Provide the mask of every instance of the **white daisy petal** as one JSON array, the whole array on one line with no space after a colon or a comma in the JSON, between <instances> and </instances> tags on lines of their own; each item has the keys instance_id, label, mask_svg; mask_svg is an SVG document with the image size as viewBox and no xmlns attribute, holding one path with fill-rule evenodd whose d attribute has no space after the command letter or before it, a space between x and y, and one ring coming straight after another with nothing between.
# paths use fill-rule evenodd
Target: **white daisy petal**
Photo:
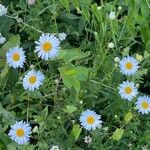
<instances>
[{"instance_id":1,"label":"white daisy petal","mask_svg":"<svg viewBox=\"0 0 150 150\"><path fill-rule=\"evenodd\" d=\"M17 45L17 47L11 48L6 54L6 59L9 66L15 68L20 68L18 67L22 68L26 59L25 53L21 47L20 49Z\"/></svg>"},{"instance_id":2,"label":"white daisy petal","mask_svg":"<svg viewBox=\"0 0 150 150\"><path fill-rule=\"evenodd\" d=\"M139 110L137 111L143 114L148 114L150 111L150 97L146 96L142 96L138 97L136 104L136 108Z\"/></svg>"},{"instance_id":3,"label":"white daisy petal","mask_svg":"<svg viewBox=\"0 0 150 150\"><path fill-rule=\"evenodd\" d=\"M127 100L130 101L135 97L136 97L136 96L138 93L137 87L135 86L134 82L125 81L125 83L124 81L121 85L120 83L119 89L119 93L121 97L122 98Z\"/></svg>"},{"instance_id":4,"label":"white daisy petal","mask_svg":"<svg viewBox=\"0 0 150 150\"><path fill-rule=\"evenodd\" d=\"M87 130L95 130L98 126L99 128L102 122L101 119L101 116L96 114L94 111L87 109L89 110L87 110L83 112L82 113L80 117L80 122L83 127Z\"/></svg>"},{"instance_id":5,"label":"white daisy petal","mask_svg":"<svg viewBox=\"0 0 150 150\"><path fill-rule=\"evenodd\" d=\"M122 74L128 75L131 76L129 75L134 75L138 70L139 66L138 65L139 63L134 57L130 56L126 56L128 57L124 57L119 63L119 64L121 71Z\"/></svg>"},{"instance_id":6,"label":"white daisy petal","mask_svg":"<svg viewBox=\"0 0 150 150\"><path fill-rule=\"evenodd\" d=\"M42 59L46 60L55 58L58 54L60 47L59 48L60 43L59 39L52 34L53 35L47 34L42 34L39 39L40 40L35 42L35 43L37 46L35 48L35 52L37 52L38 56Z\"/></svg>"},{"instance_id":7,"label":"white daisy petal","mask_svg":"<svg viewBox=\"0 0 150 150\"><path fill-rule=\"evenodd\" d=\"M39 71L36 71L33 69L27 73L23 79L23 86L25 90L33 91L37 89L39 89L39 87L43 84L44 78L45 80L44 74Z\"/></svg>"},{"instance_id":8,"label":"white daisy petal","mask_svg":"<svg viewBox=\"0 0 150 150\"><path fill-rule=\"evenodd\" d=\"M11 128L8 134L13 141L14 141L19 145L26 144L29 140L29 139L31 132L31 128L29 124L22 121L18 122L17 122L12 126L11 127Z\"/></svg>"}]
</instances>

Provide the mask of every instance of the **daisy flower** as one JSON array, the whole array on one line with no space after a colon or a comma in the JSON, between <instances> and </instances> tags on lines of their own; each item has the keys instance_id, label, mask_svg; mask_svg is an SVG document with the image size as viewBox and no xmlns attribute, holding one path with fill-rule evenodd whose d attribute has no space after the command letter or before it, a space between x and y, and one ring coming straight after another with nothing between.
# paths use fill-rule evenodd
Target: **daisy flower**
<instances>
[{"instance_id":1,"label":"daisy flower","mask_svg":"<svg viewBox=\"0 0 150 150\"><path fill-rule=\"evenodd\" d=\"M94 111L87 109L89 110L87 110L83 112L82 113L80 117L80 122L83 127L87 130L95 130L96 128L101 126L102 121L101 120L101 116L96 114Z\"/></svg>"},{"instance_id":2,"label":"daisy flower","mask_svg":"<svg viewBox=\"0 0 150 150\"><path fill-rule=\"evenodd\" d=\"M12 140L16 142L16 143L20 145L25 144L29 141L29 139L31 132L31 128L29 124L22 121L18 122L17 122L12 126L11 127L11 128L8 134Z\"/></svg>"},{"instance_id":3,"label":"daisy flower","mask_svg":"<svg viewBox=\"0 0 150 150\"><path fill-rule=\"evenodd\" d=\"M0 16L6 15L7 11L7 8L1 4L0 5Z\"/></svg>"},{"instance_id":4,"label":"daisy flower","mask_svg":"<svg viewBox=\"0 0 150 150\"><path fill-rule=\"evenodd\" d=\"M135 96L136 98L136 96L138 93L137 87L135 86L134 82L125 81L125 83L124 81L121 85L120 83L119 89L119 93L121 97L121 98L131 101Z\"/></svg>"},{"instance_id":5,"label":"daisy flower","mask_svg":"<svg viewBox=\"0 0 150 150\"><path fill-rule=\"evenodd\" d=\"M66 39L67 35L66 33L59 33L58 36L59 40L62 41Z\"/></svg>"},{"instance_id":6,"label":"daisy flower","mask_svg":"<svg viewBox=\"0 0 150 150\"><path fill-rule=\"evenodd\" d=\"M138 108L138 112L141 112L143 114L148 114L150 111L150 97L146 96L140 96L137 100L136 105L137 110Z\"/></svg>"},{"instance_id":7,"label":"daisy flower","mask_svg":"<svg viewBox=\"0 0 150 150\"><path fill-rule=\"evenodd\" d=\"M14 47L9 50L6 54L6 56L7 62L9 66L15 68L20 68L18 67L22 68L26 59L25 53L21 47L20 49L17 45L17 47Z\"/></svg>"},{"instance_id":8,"label":"daisy flower","mask_svg":"<svg viewBox=\"0 0 150 150\"><path fill-rule=\"evenodd\" d=\"M121 60L119 64L122 74L128 75L131 76L129 75L134 75L137 71L139 67L138 64L139 64L137 60L133 57L132 56L129 56L125 57Z\"/></svg>"},{"instance_id":9,"label":"daisy flower","mask_svg":"<svg viewBox=\"0 0 150 150\"><path fill-rule=\"evenodd\" d=\"M58 54L60 47L59 48L60 43L59 39L52 34L53 35L47 34L42 34L40 37L39 41L34 42L38 45L35 48L35 52L37 52L39 57L45 60L48 60L50 57L51 59L56 57Z\"/></svg>"},{"instance_id":10,"label":"daisy flower","mask_svg":"<svg viewBox=\"0 0 150 150\"><path fill-rule=\"evenodd\" d=\"M59 146L58 145L54 145L49 149L52 150L60 150Z\"/></svg>"},{"instance_id":11,"label":"daisy flower","mask_svg":"<svg viewBox=\"0 0 150 150\"><path fill-rule=\"evenodd\" d=\"M23 79L23 86L25 90L33 91L37 89L39 89L39 88L43 83L44 78L45 80L44 74L39 71L35 71L34 69L30 71L25 75L25 77Z\"/></svg>"}]
</instances>

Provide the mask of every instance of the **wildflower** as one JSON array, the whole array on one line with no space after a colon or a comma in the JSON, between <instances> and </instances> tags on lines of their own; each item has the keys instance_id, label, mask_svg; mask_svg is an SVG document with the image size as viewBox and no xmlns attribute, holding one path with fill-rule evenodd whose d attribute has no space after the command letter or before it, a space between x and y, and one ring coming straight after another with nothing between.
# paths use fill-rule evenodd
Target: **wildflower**
<instances>
[{"instance_id":1,"label":"wildflower","mask_svg":"<svg viewBox=\"0 0 150 150\"><path fill-rule=\"evenodd\" d=\"M139 62L143 60L143 56L139 54L136 54L136 58Z\"/></svg>"},{"instance_id":2,"label":"wildflower","mask_svg":"<svg viewBox=\"0 0 150 150\"><path fill-rule=\"evenodd\" d=\"M92 142L92 138L89 134L89 136L87 136L84 138L84 142L88 144L90 144Z\"/></svg>"},{"instance_id":3,"label":"wildflower","mask_svg":"<svg viewBox=\"0 0 150 150\"><path fill-rule=\"evenodd\" d=\"M112 20L114 20L116 17L115 11L111 11L109 15L109 19Z\"/></svg>"},{"instance_id":4,"label":"wildflower","mask_svg":"<svg viewBox=\"0 0 150 150\"><path fill-rule=\"evenodd\" d=\"M103 129L105 132L108 131L109 128L108 127L104 127Z\"/></svg>"},{"instance_id":5,"label":"wildflower","mask_svg":"<svg viewBox=\"0 0 150 150\"><path fill-rule=\"evenodd\" d=\"M101 120L101 116L96 114L94 111L87 109L89 110L87 110L83 112L82 113L80 117L80 122L83 127L87 130L94 130L98 127L101 126L102 121Z\"/></svg>"},{"instance_id":6,"label":"wildflower","mask_svg":"<svg viewBox=\"0 0 150 150\"><path fill-rule=\"evenodd\" d=\"M52 150L60 150L59 146L58 145L54 145L49 149Z\"/></svg>"},{"instance_id":7,"label":"wildflower","mask_svg":"<svg viewBox=\"0 0 150 150\"><path fill-rule=\"evenodd\" d=\"M122 74L128 75L131 76L129 75L134 75L138 70L139 66L138 65L139 63L138 62L134 57L130 56L127 56L123 58L119 63L119 64Z\"/></svg>"},{"instance_id":8,"label":"wildflower","mask_svg":"<svg viewBox=\"0 0 150 150\"><path fill-rule=\"evenodd\" d=\"M79 103L82 105L83 103L82 99Z\"/></svg>"},{"instance_id":9,"label":"wildflower","mask_svg":"<svg viewBox=\"0 0 150 150\"><path fill-rule=\"evenodd\" d=\"M23 86L25 90L33 91L37 89L39 89L39 88L43 83L44 78L45 80L44 74L39 71L35 71L34 69L30 71L25 75L25 77L23 79Z\"/></svg>"},{"instance_id":10,"label":"wildflower","mask_svg":"<svg viewBox=\"0 0 150 150\"><path fill-rule=\"evenodd\" d=\"M36 1L37 0L27 0L27 3L30 5L34 5Z\"/></svg>"},{"instance_id":11,"label":"wildflower","mask_svg":"<svg viewBox=\"0 0 150 150\"><path fill-rule=\"evenodd\" d=\"M0 44L1 44L5 43L6 39L7 38L4 38L1 34L0 32Z\"/></svg>"},{"instance_id":12,"label":"wildflower","mask_svg":"<svg viewBox=\"0 0 150 150\"><path fill-rule=\"evenodd\" d=\"M39 131L38 130L38 126L35 126L32 131L34 132L32 133L38 133Z\"/></svg>"},{"instance_id":13,"label":"wildflower","mask_svg":"<svg viewBox=\"0 0 150 150\"><path fill-rule=\"evenodd\" d=\"M122 10L122 7L120 6L119 5L118 10Z\"/></svg>"},{"instance_id":14,"label":"wildflower","mask_svg":"<svg viewBox=\"0 0 150 150\"><path fill-rule=\"evenodd\" d=\"M59 33L58 37L60 41L62 41L66 39L67 35L66 33Z\"/></svg>"},{"instance_id":15,"label":"wildflower","mask_svg":"<svg viewBox=\"0 0 150 150\"><path fill-rule=\"evenodd\" d=\"M119 57L115 57L114 60L116 63L120 61L120 58Z\"/></svg>"},{"instance_id":16,"label":"wildflower","mask_svg":"<svg viewBox=\"0 0 150 150\"><path fill-rule=\"evenodd\" d=\"M47 34L42 34L39 39L40 40L35 42L37 45L35 49L35 52L37 52L39 57L40 57L45 60L48 60L50 58L55 58L58 54L60 48L59 46L60 42L59 39L52 34L53 35Z\"/></svg>"},{"instance_id":17,"label":"wildflower","mask_svg":"<svg viewBox=\"0 0 150 150\"><path fill-rule=\"evenodd\" d=\"M118 64L116 62L115 65L116 69L118 66Z\"/></svg>"},{"instance_id":18,"label":"wildflower","mask_svg":"<svg viewBox=\"0 0 150 150\"><path fill-rule=\"evenodd\" d=\"M18 67L22 68L26 59L24 58L26 58L25 53L21 47L20 49L17 45L17 47L14 47L9 50L6 54L6 56L7 62L9 66L15 68L20 68Z\"/></svg>"},{"instance_id":19,"label":"wildflower","mask_svg":"<svg viewBox=\"0 0 150 150\"><path fill-rule=\"evenodd\" d=\"M108 48L114 48L115 44L114 46L114 43L110 42L108 45Z\"/></svg>"},{"instance_id":20,"label":"wildflower","mask_svg":"<svg viewBox=\"0 0 150 150\"><path fill-rule=\"evenodd\" d=\"M18 122L16 122L13 126L12 125L8 135L10 136L10 138L18 144L20 145L25 144L29 141L29 139L31 132L31 128L29 124L22 121Z\"/></svg>"},{"instance_id":21,"label":"wildflower","mask_svg":"<svg viewBox=\"0 0 150 150\"><path fill-rule=\"evenodd\" d=\"M102 8L103 7L99 6L98 5L97 10L101 10Z\"/></svg>"},{"instance_id":22,"label":"wildflower","mask_svg":"<svg viewBox=\"0 0 150 150\"><path fill-rule=\"evenodd\" d=\"M34 65L30 65L30 69L34 69L35 66Z\"/></svg>"},{"instance_id":23,"label":"wildflower","mask_svg":"<svg viewBox=\"0 0 150 150\"><path fill-rule=\"evenodd\" d=\"M137 100L136 105L137 110L138 108L138 112L141 112L143 114L148 114L150 111L150 97L146 96L140 96Z\"/></svg>"},{"instance_id":24,"label":"wildflower","mask_svg":"<svg viewBox=\"0 0 150 150\"><path fill-rule=\"evenodd\" d=\"M139 88L140 86L139 82L138 84L137 82L136 87Z\"/></svg>"},{"instance_id":25,"label":"wildflower","mask_svg":"<svg viewBox=\"0 0 150 150\"><path fill-rule=\"evenodd\" d=\"M59 84L59 79L56 79L54 80L56 84Z\"/></svg>"},{"instance_id":26,"label":"wildflower","mask_svg":"<svg viewBox=\"0 0 150 150\"><path fill-rule=\"evenodd\" d=\"M124 82L121 84L120 83L119 89L119 93L121 97L122 98L127 100L130 101L135 97L137 97L135 96L139 93L138 92L137 88L133 82L126 81Z\"/></svg>"},{"instance_id":27,"label":"wildflower","mask_svg":"<svg viewBox=\"0 0 150 150\"><path fill-rule=\"evenodd\" d=\"M1 4L0 5L0 16L6 15L7 11L7 8Z\"/></svg>"},{"instance_id":28,"label":"wildflower","mask_svg":"<svg viewBox=\"0 0 150 150\"><path fill-rule=\"evenodd\" d=\"M82 9L81 11L79 7L76 7L77 12L78 14L82 14Z\"/></svg>"},{"instance_id":29,"label":"wildflower","mask_svg":"<svg viewBox=\"0 0 150 150\"><path fill-rule=\"evenodd\" d=\"M148 145L145 145L141 147L142 149L143 150L148 150Z\"/></svg>"},{"instance_id":30,"label":"wildflower","mask_svg":"<svg viewBox=\"0 0 150 150\"><path fill-rule=\"evenodd\" d=\"M94 32L94 35L97 36L99 34L96 32Z\"/></svg>"},{"instance_id":31,"label":"wildflower","mask_svg":"<svg viewBox=\"0 0 150 150\"><path fill-rule=\"evenodd\" d=\"M58 121L61 117L59 116L57 117Z\"/></svg>"}]
</instances>

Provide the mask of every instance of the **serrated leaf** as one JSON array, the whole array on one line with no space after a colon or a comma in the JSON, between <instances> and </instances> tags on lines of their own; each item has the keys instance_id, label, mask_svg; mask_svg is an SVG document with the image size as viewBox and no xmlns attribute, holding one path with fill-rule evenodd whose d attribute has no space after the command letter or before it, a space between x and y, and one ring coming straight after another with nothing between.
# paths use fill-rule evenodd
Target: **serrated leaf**
<instances>
[{"instance_id":1,"label":"serrated leaf","mask_svg":"<svg viewBox=\"0 0 150 150\"><path fill-rule=\"evenodd\" d=\"M65 112L70 114L77 110L77 107L72 105L67 105L65 109L64 110Z\"/></svg>"},{"instance_id":2,"label":"serrated leaf","mask_svg":"<svg viewBox=\"0 0 150 150\"><path fill-rule=\"evenodd\" d=\"M82 130L80 127L80 125L74 125L73 128L72 132L75 138L75 140L77 140Z\"/></svg>"},{"instance_id":3,"label":"serrated leaf","mask_svg":"<svg viewBox=\"0 0 150 150\"><path fill-rule=\"evenodd\" d=\"M122 137L124 133L124 129L120 128L120 130L118 127L114 133L113 132L112 139L115 140L119 141Z\"/></svg>"},{"instance_id":4,"label":"serrated leaf","mask_svg":"<svg viewBox=\"0 0 150 150\"><path fill-rule=\"evenodd\" d=\"M131 122L130 121L133 117L132 112L128 112L125 116L124 121L125 119L125 123Z\"/></svg>"}]
</instances>

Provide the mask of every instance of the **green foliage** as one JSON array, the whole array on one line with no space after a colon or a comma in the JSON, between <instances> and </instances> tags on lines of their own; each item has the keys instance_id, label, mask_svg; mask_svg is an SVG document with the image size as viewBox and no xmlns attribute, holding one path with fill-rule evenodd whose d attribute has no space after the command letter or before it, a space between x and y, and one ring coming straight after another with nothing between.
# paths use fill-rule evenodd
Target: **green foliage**
<instances>
[{"instance_id":1,"label":"green foliage","mask_svg":"<svg viewBox=\"0 0 150 150\"><path fill-rule=\"evenodd\" d=\"M113 1L107 0L103 1L93 0L37 0L34 5L27 4L26 0L2 0L1 3L8 7L8 14L0 17L0 32L6 38L6 42L0 45L0 150L49 150L52 145L59 145L61 150L118 150L116 149L126 150L131 149L130 144L134 150L139 150L145 145L150 146L150 122L149 115L141 115L135 108L136 97L131 103L122 99L118 93L118 87L121 82L125 80L133 81L140 84L139 91L139 95L150 95L150 81L149 77L150 69L150 5L148 0L117 0ZM35 47L35 41L37 41L42 33L54 33L57 35L63 32L67 34L67 39L61 42L59 56L55 59L46 61L42 60L34 53ZM7 136L11 125L20 120L29 121L32 128L32 133L30 139L30 143L26 145L18 145ZM118 65L114 60L115 56L121 58L128 55L133 55L135 58L137 53L143 56L139 70L134 76L126 77L121 74ZM46 79L40 89L32 92L24 90L22 83L22 79L27 71L31 69L34 64L34 69L43 71ZM102 122L102 127L90 132L81 127L79 119L82 112L87 109L90 109L101 115ZM24 68L20 69L10 68L6 62L6 53L11 47L20 46L24 49L26 56L26 62ZM109 14L112 10L116 12L116 17L113 21L109 19ZM92 137L92 142L88 144L84 142L84 138L89 135ZM110 42L114 42L114 48L107 47ZM122 7L119 11L118 6Z\"/></svg>"}]
</instances>

